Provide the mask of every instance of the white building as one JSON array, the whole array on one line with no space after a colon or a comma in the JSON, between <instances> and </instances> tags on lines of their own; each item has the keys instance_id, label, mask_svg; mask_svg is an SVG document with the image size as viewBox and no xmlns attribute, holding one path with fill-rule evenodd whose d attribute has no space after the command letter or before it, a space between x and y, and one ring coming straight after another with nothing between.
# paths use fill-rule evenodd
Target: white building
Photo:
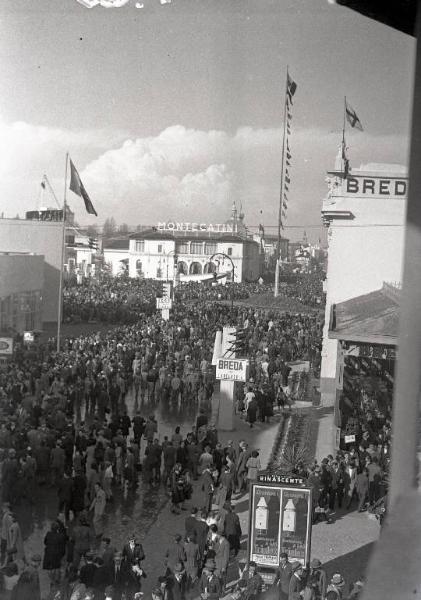
<instances>
[{"instance_id":1,"label":"white building","mask_svg":"<svg viewBox=\"0 0 421 600\"><path fill-rule=\"evenodd\" d=\"M260 275L260 264L261 256L259 244L251 239L233 232L229 224L210 225L190 223L169 223L159 223L157 228L131 235L129 250L129 277L140 277L168 280L174 280L177 276L181 282L208 279L213 278L213 273L226 274L226 280L230 281L232 277L232 268L234 268L234 282L256 281Z\"/></svg>"},{"instance_id":2,"label":"white building","mask_svg":"<svg viewBox=\"0 0 421 600\"><path fill-rule=\"evenodd\" d=\"M127 270L129 259L129 238L104 241L103 248L104 264L109 267L111 275L115 276L120 275Z\"/></svg>"},{"instance_id":3,"label":"white building","mask_svg":"<svg viewBox=\"0 0 421 600\"><path fill-rule=\"evenodd\" d=\"M335 398L339 346L337 340L328 338L329 322L333 305L371 292L382 287L383 281L396 282L402 281L402 266L407 187L408 183L406 168L398 165L378 164L369 164L351 170L346 178L341 169L341 158L338 154L334 171L330 172L328 180L329 190L327 198L323 202L322 214L324 222L328 227L328 258L327 279L325 283L326 297L326 307L321 370L321 385L322 401L324 405L333 405Z\"/></svg>"}]
</instances>

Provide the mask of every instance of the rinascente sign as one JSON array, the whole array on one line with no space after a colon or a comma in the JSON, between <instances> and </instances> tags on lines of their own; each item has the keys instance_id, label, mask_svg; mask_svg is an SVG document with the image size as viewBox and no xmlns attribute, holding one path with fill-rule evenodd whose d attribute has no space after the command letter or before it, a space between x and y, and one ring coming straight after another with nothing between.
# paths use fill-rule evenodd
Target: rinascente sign
<instances>
[{"instance_id":1,"label":"rinascente sign","mask_svg":"<svg viewBox=\"0 0 421 600\"><path fill-rule=\"evenodd\" d=\"M402 198L406 196L407 190L408 180L404 178L368 177L360 176L349 176L346 180L346 195L356 197L365 196L369 197L394 198Z\"/></svg>"}]
</instances>

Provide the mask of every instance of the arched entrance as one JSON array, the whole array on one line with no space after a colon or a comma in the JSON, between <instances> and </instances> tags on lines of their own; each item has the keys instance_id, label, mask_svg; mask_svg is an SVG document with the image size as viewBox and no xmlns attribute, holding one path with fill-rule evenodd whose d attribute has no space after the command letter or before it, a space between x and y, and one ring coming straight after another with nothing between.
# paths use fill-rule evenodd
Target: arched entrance
<instances>
[{"instance_id":1,"label":"arched entrance","mask_svg":"<svg viewBox=\"0 0 421 600\"><path fill-rule=\"evenodd\" d=\"M177 265L178 273L183 275L187 275L188 273L188 269L187 264L183 261L178 261Z\"/></svg>"},{"instance_id":2,"label":"arched entrance","mask_svg":"<svg viewBox=\"0 0 421 600\"><path fill-rule=\"evenodd\" d=\"M202 267L200 263L198 262L194 262L190 264L190 269L189 271L190 275L201 275L202 273Z\"/></svg>"},{"instance_id":3,"label":"arched entrance","mask_svg":"<svg viewBox=\"0 0 421 600\"><path fill-rule=\"evenodd\" d=\"M204 265L204 274L215 273L216 271L216 266L213 262L209 262Z\"/></svg>"}]
</instances>

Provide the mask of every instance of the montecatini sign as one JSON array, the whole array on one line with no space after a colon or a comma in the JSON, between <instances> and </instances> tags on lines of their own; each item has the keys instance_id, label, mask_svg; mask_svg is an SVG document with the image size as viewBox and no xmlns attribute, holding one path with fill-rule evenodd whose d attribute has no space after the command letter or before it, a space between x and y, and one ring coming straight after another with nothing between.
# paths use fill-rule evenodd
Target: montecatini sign
<instances>
[{"instance_id":1,"label":"montecatini sign","mask_svg":"<svg viewBox=\"0 0 421 600\"><path fill-rule=\"evenodd\" d=\"M233 233L233 228L231 225L224 223L209 224L193 222L180 222L170 221L168 222L158 222L157 230L162 231L169 231L198 232L205 232L228 233Z\"/></svg>"}]
</instances>

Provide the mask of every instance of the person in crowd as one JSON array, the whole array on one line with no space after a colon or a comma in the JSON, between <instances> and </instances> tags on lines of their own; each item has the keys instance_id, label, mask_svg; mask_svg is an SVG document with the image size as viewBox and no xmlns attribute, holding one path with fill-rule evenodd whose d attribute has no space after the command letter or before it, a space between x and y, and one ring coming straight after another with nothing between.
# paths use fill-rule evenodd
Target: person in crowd
<instances>
[{"instance_id":1,"label":"person in crowd","mask_svg":"<svg viewBox=\"0 0 421 600\"><path fill-rule=\"evenodd\" d=\"M167 569L167 575L174 573L174 569L176 565L180 563L184 564L186 560L186 552L184 546L182 542L182 537L180 534L176 534L173 541L167 549L165 555L165 562Z\"/></svg>"},{"instance_id":2,"label":"person in crowd","mask_svg":"<svg viewBox=\"0 0 421 600\"><path fill-rule=\"evenodd\" d=\"M292 574L292 565L288 559L288 555L285 551L280 554L280 559L279 566L276 572L275 577L273 584L275 586L278 588L279 596L279 600L288 600L289 590L289 585Z\"/></svg>"},{"instance_id":3,"label":"person in crowd","mask_svg":"<svg viewBox=\"0 0 421 600\"><path fill-rule=\"evenodd\" d=\"M60 583L61 577L61 571L62 561L65 555L66 551L67 536L60 529L59 525L56 521L51 524L50 530L46 535L44 539L44 557L42 567L44 570L48 571L52 585L56 586Z\"/></svg>"},{"instance_id":4,"label":"person in crowd","mask_svg":"<svg viewBox=\"0 0 421 600\"><path fill-rule=\"evenodd\" d=\"M257 565L255 561L250 561L242 573L241 578L246 584L243 597L247 600L257 600L263 588L263 580L261 576L258 572Z\"/></svg>"}]
</instances>

